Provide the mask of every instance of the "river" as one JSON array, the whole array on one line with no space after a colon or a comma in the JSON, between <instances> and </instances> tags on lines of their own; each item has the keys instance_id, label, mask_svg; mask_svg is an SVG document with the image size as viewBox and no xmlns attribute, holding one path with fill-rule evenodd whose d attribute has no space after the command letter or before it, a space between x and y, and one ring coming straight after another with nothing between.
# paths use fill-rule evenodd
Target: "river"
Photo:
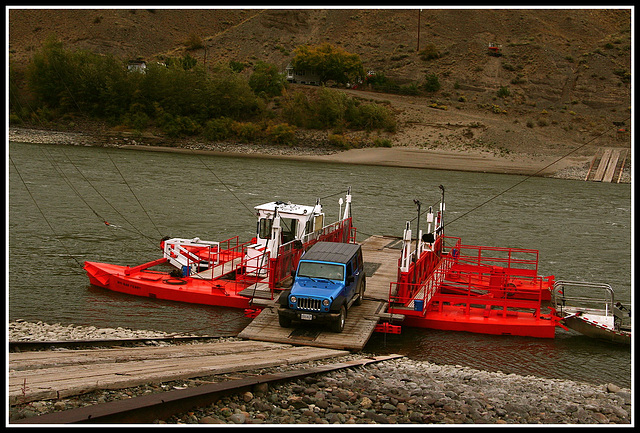
<instances>
[{"instance_id":1,"label":"river","mask_svg":"<svg viewBox=\"0 0 640 433\"><path fill-rule=\"evenodd\" d=\"M335 220L339 213L339 200L350 185L353 196L353 218L360 241L373 234L401 236L405 223L418 215L413 199L421 200L423 211L440 198L439 184L446 188L445 234L462 238L464 244L538 249L540 253L539 273L560 279L610 283L618 300L629 306L632 300L632 216L631 185L493 174L189 154L9 142L7 234L9 239L7 313L9 322L18 319L55 323L219 335L234 335L250 322L239 310L177 303L129 296L91 287L81 266L85 260L134 265L160 258L159 241L163 236L223 240L238 235L242 241L250 240L255 230L254 206L277 199L311 205L319 197L329 220ZM442 364L461 365L487 370L632 387L632 350L558 329L554 340L403 328L401 335L374 334L364 350L377 353L401 353L413 358Z\"/></svg>"}]
</instances>

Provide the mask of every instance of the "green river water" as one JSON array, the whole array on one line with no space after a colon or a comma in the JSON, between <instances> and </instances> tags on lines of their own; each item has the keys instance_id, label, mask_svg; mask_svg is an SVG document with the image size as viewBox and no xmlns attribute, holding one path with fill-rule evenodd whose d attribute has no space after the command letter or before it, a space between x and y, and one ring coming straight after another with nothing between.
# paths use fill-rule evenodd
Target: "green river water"
<instances>
[{"instance_id":1,"label":"green river water","mask_svg":"<svg viewBox=\"0 0 640 433\"><path fill-rule=\"evenodd\" d=\"M256 225L253 207L276 199L311 205L320 197L329 221L338 218L338 200L351 185L353 198L353 218L360 241L373 234L401 236L406 221L416 218L415 198L422 202L423 210L440 199L439 185L446 187L446 235L461 237L464 244L538 249L540 253L539 273L560 279L610 283L618 300L630 306L632 299L632 185L540 178L525 178L521 176L435 170L380 167L223 156L211 156L85 147L9 143L7 198L8 277L7 320L20 320L220 335L235 334L250 322L240 310L169 302L117 294L91 286L81 266L84 260L135 265L162 257L157 244L163 236L220 240L239 235L242 242L253 237ZM632 350L558 329L555 340L403 328L401 335L374 334L364 351L379 353L397 353L441 364L463 365L486 370L617 385L631 387Z\"/></svg>"}]
</instances>

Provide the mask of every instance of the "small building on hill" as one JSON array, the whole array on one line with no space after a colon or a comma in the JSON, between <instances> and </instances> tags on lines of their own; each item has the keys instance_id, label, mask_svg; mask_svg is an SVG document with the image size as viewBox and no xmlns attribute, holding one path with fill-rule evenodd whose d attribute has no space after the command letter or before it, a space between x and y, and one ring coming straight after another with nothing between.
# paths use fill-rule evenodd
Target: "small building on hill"
<instances>
[{"instance_id":1,"label":"small building on hill","mask_svg":"<svg viewBox=\"0 0 640 433\"><path fill-rule=\"evenodd\" d=\"M141 60L129 60L127 68L129 72L140 72L144 73L146 70L146 62Z\"/></svg>"},{"instance_id":2,"label":"small building on hill","mask_svg":"<svg viewBox=\"0 0 640 433\"><path fill-rule=\"evenodd\" d=\"M307 84L314 85L320 85L321 83L320 76L314 71L299 70L295 70L289 63L285 69L285 73L287 81L293 83Z\"/></svg>"}]
</instances>

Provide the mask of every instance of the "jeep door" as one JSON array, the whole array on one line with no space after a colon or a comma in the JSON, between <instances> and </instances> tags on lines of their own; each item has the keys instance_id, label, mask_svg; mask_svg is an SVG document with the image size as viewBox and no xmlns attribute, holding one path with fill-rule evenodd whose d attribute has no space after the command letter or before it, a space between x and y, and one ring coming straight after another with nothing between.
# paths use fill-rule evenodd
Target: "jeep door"
<instances>
[{"instance_id":1,"label":"jeep door","mask_svg":"<svg viewBox=\"0 0 640 433\"><path fill-rule=\"evenodd\" d=\"M349 261L346 266L345 289L345 296L349 303L354 297L357 293L358 284L360 279L360 273L357 267L357 263L356 256Z\"/></svg>"}]
</instances>

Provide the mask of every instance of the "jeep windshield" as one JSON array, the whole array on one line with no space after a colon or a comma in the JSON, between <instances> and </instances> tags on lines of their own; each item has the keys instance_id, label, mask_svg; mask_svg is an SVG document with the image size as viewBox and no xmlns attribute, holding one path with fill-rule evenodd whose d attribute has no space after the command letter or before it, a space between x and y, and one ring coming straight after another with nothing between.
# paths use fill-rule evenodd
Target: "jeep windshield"
<instances>
[{"instance_id":1,"label":"jeep windshield","mask_svg":"<svg viewBox=\"0 0 640 433\"><path fill-rule=\"evenodd\" d=\"M309 262L301 261L299 265L297 276L301 277L305 277L313 279L317 279L338 280L342 281L344 277L344 266L336 264L317 262Z\"/></svg>"}]
</instances>

